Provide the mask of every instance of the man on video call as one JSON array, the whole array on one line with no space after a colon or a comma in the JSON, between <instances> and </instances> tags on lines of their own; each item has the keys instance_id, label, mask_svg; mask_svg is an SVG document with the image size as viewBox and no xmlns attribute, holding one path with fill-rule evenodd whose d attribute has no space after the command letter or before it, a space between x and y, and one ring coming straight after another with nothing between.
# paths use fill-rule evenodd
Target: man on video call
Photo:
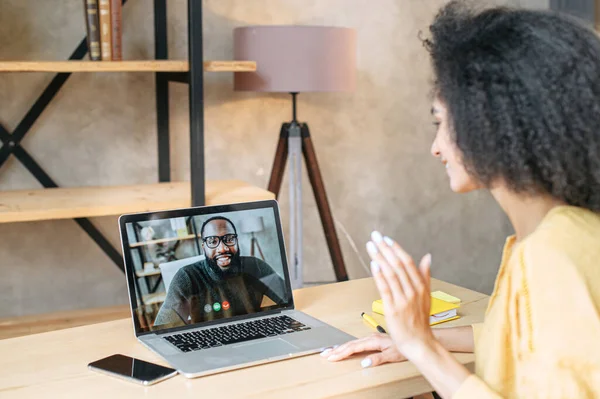
<instances>
[{"instance_id":1,"label":"man on video call","mask_svg":"<svg viewBox=\"0 0 600 399\"><path fill-rule=\"evenodd\" d=\"M208 219L203 224L200 231L205 259L183 267L177 271L169 287L167 296L153 325L170 325L174 326L256 312L271 305L284 303L285 284L282 278L266 263L258 258L240 255L236 227L228 218L217 216Z\"/></svg>"}]
</instances>

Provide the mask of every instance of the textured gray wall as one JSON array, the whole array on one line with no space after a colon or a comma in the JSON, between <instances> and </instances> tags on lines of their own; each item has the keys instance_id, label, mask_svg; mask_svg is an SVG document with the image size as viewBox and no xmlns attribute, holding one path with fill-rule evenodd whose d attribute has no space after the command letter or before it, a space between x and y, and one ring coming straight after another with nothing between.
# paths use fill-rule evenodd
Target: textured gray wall
<instances>
[{"instance_id":1,"label":"textured gray wall","mask_svg":"<svg viewBox=\"0 0 600 399\"><path fill-rule=\"evenodd\" d=\"M372 229L378 229L400 241L415 257L433 252L433 276L485 292L491 291L504 239L511 230L502 212L485 192L458 196L450 191L443 166L428 154L434 133L429 114L430 69L427 54L417 37L419 31L425 31L442 0L208 0L204 2L205 59L230 59L232 55L232 28L249 24L328 24L358 29L358 87L353 94L302 94L299 98L299 119L309 122L351 278L368 276L345 233L355 241L361 258L366 259L364 244ZM154 182L157 178L157 165L153 75L146 73L74 74L25 138L23 145L61 186L117 185ZM127 303L125 277L72 220L0 224L0 317ZM265 188L281 122L290 119L290 99L285 95L263 95L233 92L231 73L206 73L206 156L208 179L239 178ZM0 58L6 60L65 60L85 34L81 0L1 0L0 5ZM53 75L49 74L5 74L0 74L0 122L12 131ZM130 0L124 9L124 59L153 59L153 20L151 0ZM331 281L334 277L312 193L305 190L305 272L307 281ZM187 85L171 84L172 180L189 178ZM186 0L168 0L170 58L181 59L187 56ZM13 158L0 169L0 190L37 188L40 184ZM118 242L116 216L92 220L116 246ZM283 218L287 220L287 192L284 188L282 200ZM524 4L546 8L547 0L532 0Z\"/></svg>"},{"instance_id":2,"label":"textured gray wall","mask_svg":"<svg viewBox=\"0 0 600 399\"><path fill-rule=\"evenodd\" d=\"M589 24L593 24L595 19L595 6L596 0L550 0L549 6L551 9L571 14L581 19Z\"/></svg>"}]
</instances>

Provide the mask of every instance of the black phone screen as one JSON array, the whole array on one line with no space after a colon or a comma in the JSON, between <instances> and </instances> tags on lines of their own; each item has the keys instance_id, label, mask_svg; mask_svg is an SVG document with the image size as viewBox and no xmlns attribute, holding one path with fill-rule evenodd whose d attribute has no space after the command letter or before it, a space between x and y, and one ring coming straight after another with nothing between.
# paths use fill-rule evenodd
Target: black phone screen
<instances>
[{"instance_id":1,"label":"black phone screen","mask_svg":"<svg viewBox=\"0 0 600 399\"><path fill-rule=\"evenodd\" d=\"M118 374L127 377L143 381L151 381L170 374L174 372L174 369L151 363L141 360L118 354L116 354L96 361L89 364L90 367L94 367L109 372Z\"/></svg>"}]
</instances>

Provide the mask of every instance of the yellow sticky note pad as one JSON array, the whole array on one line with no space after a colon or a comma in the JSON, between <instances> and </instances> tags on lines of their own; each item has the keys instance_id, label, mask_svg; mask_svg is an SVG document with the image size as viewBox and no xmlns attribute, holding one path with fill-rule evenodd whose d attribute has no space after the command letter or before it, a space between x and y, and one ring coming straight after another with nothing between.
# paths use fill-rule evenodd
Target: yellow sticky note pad
<instances>
[{"instance_id":1,"label":"yellow sticky note pad","mask_svg":"<svg viewBox=\"0 0 600 399\"><path fill-rule=\"evenodd\" d=\"M439 299L443 301L455 304L460 304L461 300L458 298L444 292L440 291L433 291L435 292L431 292L431 296L435 298Z\"/></svg>"}]
</instances>

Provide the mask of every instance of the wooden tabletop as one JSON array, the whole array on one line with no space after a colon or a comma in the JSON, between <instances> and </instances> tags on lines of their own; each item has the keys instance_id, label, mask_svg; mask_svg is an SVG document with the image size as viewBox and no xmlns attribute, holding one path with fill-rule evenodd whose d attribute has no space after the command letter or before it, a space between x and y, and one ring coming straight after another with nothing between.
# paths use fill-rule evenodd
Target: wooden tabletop
<instances>
[{"instance_id":1,"label":"wooden tabletop","mask_svg":"<svg viewBox=\"0 0 600 399\"><path fill-rule=\"evenodd\" d=\"M195 379L188 379L178 376L153 386L146 387L98 374L87 369L87 363L117 353L165 365L164 361L144 347L135 339L130 318L115 321L10 339L0 340L0 398L44 397L85 398L155 397L160 398L225 398L248 397L253 398L390 397L402 398L430 391L430 386L409 361L362 370L360 362L364 356L358 356L343 362L330 363L317 354ZM360 318L361 311L370 312L371 302L379 297L371 277L347 282L302 289L294 292L296 307L301 310L357 337L362 337L372 333L373 329ZM460 319L440 324L439 328L482 322L488 297L483 294L437 280L432 280L432 290L441 290L461 299ZM474 354L455 354L458 360L472 369ZM383 318L375 314L376 319L384 325Z\"/></svg>"}]
</instances>

